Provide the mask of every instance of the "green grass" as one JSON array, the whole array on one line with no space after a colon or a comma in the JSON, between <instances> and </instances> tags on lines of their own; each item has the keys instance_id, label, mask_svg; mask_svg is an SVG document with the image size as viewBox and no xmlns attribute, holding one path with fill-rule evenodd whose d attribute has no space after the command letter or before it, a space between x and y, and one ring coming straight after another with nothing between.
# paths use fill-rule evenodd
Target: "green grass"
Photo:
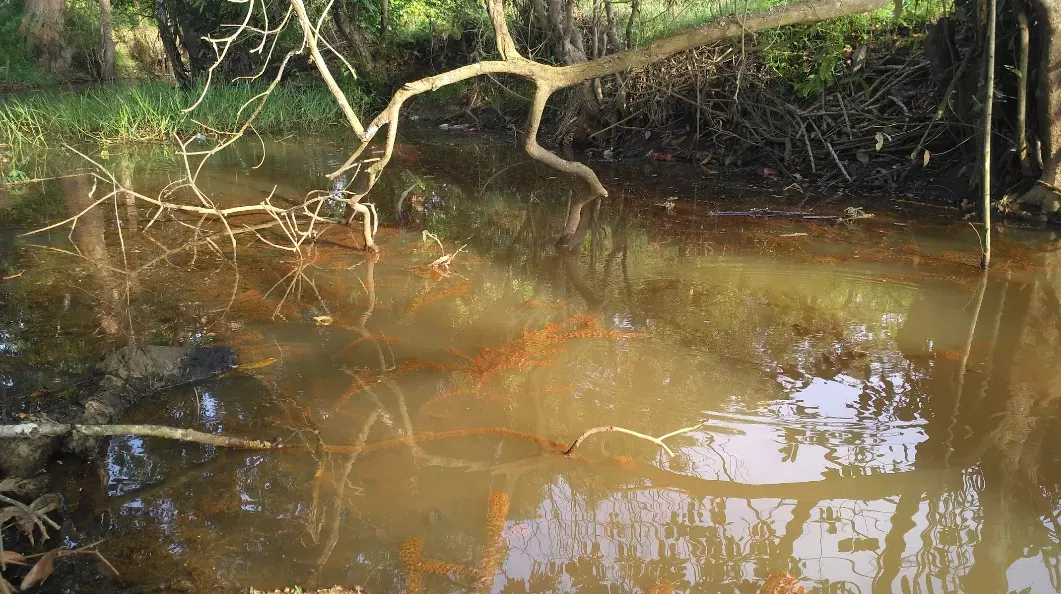
<instances>
[{"instance_id":1,"label":"green grass","mask_svg":"<svg viewBox=\"0 0 1061 594\"><path fill-rule=\"evenodd\" d=\"M175 134L188 134L207 130L232 131L239 127L256 103L241 112L239 107L263 90L263 85L213 85L202 102L193 112L185 113L183 109L194 104L199 95L200 89L181 89L164 82L146 82L129 85L111 85L70 92L41 92L0 99L0 141L13 145L22 144L44 145L58 141L93 141L103 144L121 142L161 140ZM264 135L290 132L319 132L343 126L344 121L334 99L322 85L283 84L277 87L257 118L253 128ZM355 110L366 112L368 101L356 90L348 92Z\"/></svg>"}]
</instances>

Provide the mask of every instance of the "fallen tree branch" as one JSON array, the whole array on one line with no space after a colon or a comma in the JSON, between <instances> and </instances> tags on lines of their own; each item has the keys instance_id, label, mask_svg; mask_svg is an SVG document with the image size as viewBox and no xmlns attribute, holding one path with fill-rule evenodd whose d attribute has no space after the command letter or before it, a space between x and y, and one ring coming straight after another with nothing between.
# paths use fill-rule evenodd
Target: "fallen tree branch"
<instances>
[{"instance_id":1,"label":"fallen tree branch","mask_svg":"<svg viewBox=\"0 0 1061 594\"><path fill-rule=\"evenodd\" d=\"M665 444L663 440L681 434L693 431L701 427L705 424L702 422L696 425L680 429L666 434L659 437L654 437L617 426L602 426L589 429L579 436L563 453L566 456L570 456L577 447L587 438L594 434L606 432L620 432L652 442L660 446L668 455L673 456L674 452Z\"/></svg>"},{"instance_id":2,"label":"fallen tree branch","mask_svg":"<svg viewBox=\"0 0 1061 594\"><path fill-rule=\"evenodd\" d=\"M0 425L0 439L47 437L59 437L74 433L89 437L106 437L122 435L132 435L148 437L154 437L201 444L242 449L271 449L282 447L278 441L254 440L211 434L189 429L183 429L158 425L122 424L102 425L68 424L48 422L33 422L14 425Z\"/></svg>"},{"instance_id":3,"label":"fallen tree branch","mask_svg":"<svg viewBox=\"0 0 1061 594\"><path fill-rule=\"evenodd\" d=\"M493 25L500 60L481 61L408 83L396 92L387 106L372 121L365 132L365 142L336 170L327 176L332 179L355 166L377 132L386 127L386 139L383 156L368 168L368 193L392 157L401 107L406 101L414 96L479 76L501 74L515 75L533 83L536 88L533 102L528 116L524 147L529 156L563 172L583 178L596 196L606 196L607 192L591 168L581 163L566 160L540 146L536 139L545 106L550 96L559 90L626 71L639 69L684 51L736 36L787 25L812 23L847 15L873 11L886 5L888 0L816 0L776 6L738 17L723 18L639 48L629 49L586 62L563 66L554 66L533 61L520 55L508 30L501 0L486 0L486 9Z\"/></svg>"}]
</instances>

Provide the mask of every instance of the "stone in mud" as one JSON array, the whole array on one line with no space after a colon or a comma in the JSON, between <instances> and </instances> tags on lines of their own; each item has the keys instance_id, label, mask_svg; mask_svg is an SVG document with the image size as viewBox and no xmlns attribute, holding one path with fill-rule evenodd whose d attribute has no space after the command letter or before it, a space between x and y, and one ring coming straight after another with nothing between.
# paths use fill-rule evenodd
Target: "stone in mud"
<instances>
[{"instance_id":1,"label":"stone in mud","mask_svg":"<svg viewBox=\"0 0 1061 594\"><path fill-rule=\"evenodd\" d=\"M201 348L140 345L130 345L109 353L95 368L96 380L79 394L75 402L46 414L48 420L61 423L78 424L113 424L140 398L166 388L202 380L231 369L236 361L233 349L220 347ZM70 435L60 438L38 437L0 441L0 468L6 477L28 477L37 472L59 448L78 455L89 457L96 453L100 440L79 435Z\"/></svg>"}]
</instances>

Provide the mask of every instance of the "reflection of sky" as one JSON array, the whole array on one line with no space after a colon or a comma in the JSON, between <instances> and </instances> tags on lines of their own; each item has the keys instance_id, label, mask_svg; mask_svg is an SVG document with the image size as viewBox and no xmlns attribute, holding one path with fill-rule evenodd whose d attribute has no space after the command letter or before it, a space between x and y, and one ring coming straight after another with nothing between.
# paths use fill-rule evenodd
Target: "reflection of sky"
<instances>
[{"instance_id":1,"label":"reflection of sky","mask_svg":"<svg viewBox=\"0 0 1061 594\"><path fill-rule=\"evenodd\" d=\"M920 592L984 591L959 581L971 569L982 515L975 492L968 490L925 498L917 492L902 495L918 499L912 526L902 525L903 541L887 541L899 496L870 501L823 499L813 503L799 535L788 534L796 500L696 498L673 491L645 490L615 493L593 505L578 495L561 478L548 487L534 519L508 523L504 532L510 551L494 590L498 592L508 581L523 581L548 570L551 563L596 557L600 573L594 577L604 583L626 584L631 574L622 565L632 557L656 568L677 561L686 580L702 587L759 578L784 566L784 559L775 558L780 543L790 540L791 554L800 560L799 573L804 584L845 582L844 592L907 591L901 584L913 584ZM1052 581L1059 576L1052 563L1034 554L1018 560L1008 570L1010 591L1058 592ZM881 558L886 544L901 545L892 581L875 590L874 583L885 578ZM561 581L562 591L572 591L580 576L565 576Z\"/></svg>"}]
</instances>

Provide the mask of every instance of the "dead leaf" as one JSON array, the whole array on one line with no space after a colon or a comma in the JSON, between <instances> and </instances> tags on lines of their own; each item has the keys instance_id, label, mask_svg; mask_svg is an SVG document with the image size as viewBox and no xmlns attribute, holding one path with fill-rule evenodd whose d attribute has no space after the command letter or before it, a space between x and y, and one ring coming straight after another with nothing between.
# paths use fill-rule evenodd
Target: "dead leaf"
<instances>
[{"instance_id":1,"label":"dead leaf","mask_svg":"<svg viewBox=\"0 0 1061 594\"><path fill-rule=\"evenodd\" d=\"M24 591L36 585L43 583L51 574L54 570L54 559L57 557L58 549L45 553L24 578L20 586L20 590Z\"/></svg>"},{"instance_id":2,"label":"dead leaf","mask_svg":"<svg viewBox=\"0 0 1061 594\"><path fill-rule=\"evenodd\" d=\"M331 325L334 321L332 317L327 315L317 316L313 318L316 324L320 326L326 326Z\"/></svg>"},{"instance_id":3,"label":"dead leaf","mask_svg":"<svg viewBox=\"0 0 1061 594\"><path fill-rule=\"evenodd\" d=\"M0 594L13 594L17 591L13 585L4 578L0 577Z\"/></svg>"},{"instance_id":4,"label":"dead leaf","mask_svg":"<svg viewBox=\"0 0 1061 594\"><path fill-rule=\"evenodd\" d=\"M856 154L857 160L864 165L868 165L870 158L868 153L862 150L858 150Z\"/></svg>"},{"instance_id":5,"label":"dead leaf","mask_svg":"<svg viewBox=\"0 0 1061 594\"><path fill-rule=\"evenodd\" d=\"M644 137L646 140L651 138L652 132L648 130L647 129L644 133Z\"/></svg>"},{"instance_id":6,"label":"dead leaf","mask_svg":"<svg viewBox=\"0 0 1061 594\"><path fill-rule=\"evenodd\" d=\"M876 144L874 149L879 152L884 145L885 138L883 134L879 132L875 134Z\"/></svg>"},{"instance_id":7,"label":"dead leaf","mask_svg":"<svg viewBox=\"0 0 1061 594\"><path fill-rule=\"evenodd\" d=\"M25 557L20 553L13 551L9 551L5 550L3 553L3 560L5 564L25 565L26 563Z\"/></svg>"},{"instance_id":8,"label":"dead leaf","mask_svg":"<svg viewBox=\"0 0 1061 594\"><path fill-rule=\"evenodd\" d=\"M926 150L924 151L923 160L923 167L927 167L929 163L931 156L931 155L930 151Z\"/></svg>"}]
</instances>

